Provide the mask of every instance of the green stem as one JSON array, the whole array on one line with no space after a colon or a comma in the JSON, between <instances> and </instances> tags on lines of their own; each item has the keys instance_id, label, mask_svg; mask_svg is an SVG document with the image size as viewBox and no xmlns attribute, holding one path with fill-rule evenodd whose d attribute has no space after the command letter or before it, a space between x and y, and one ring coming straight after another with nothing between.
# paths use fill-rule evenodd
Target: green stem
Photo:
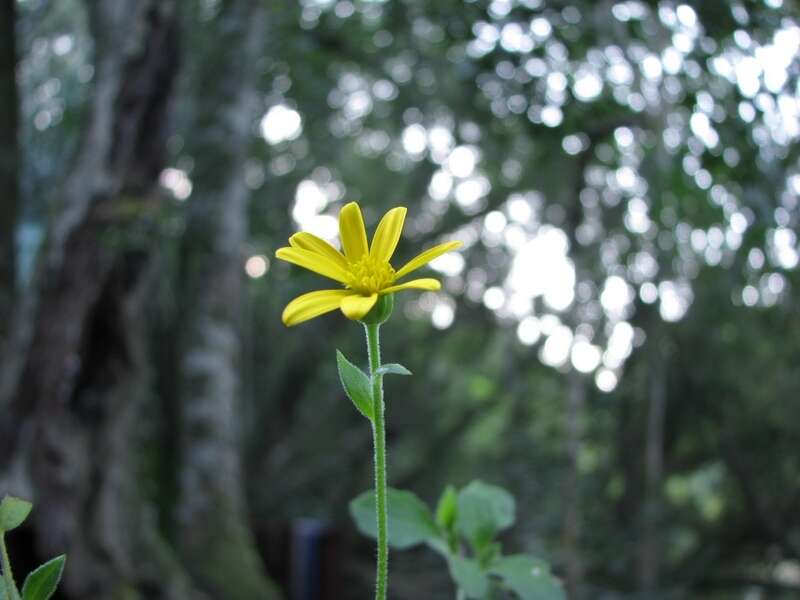
<instances>
[{"instance_id":1,"label":"green stem","mask_svg":"<svg viewBox=\"0 0 800 600\"><path fill-rule=\"evenodd\" d=\"M3 533L0 533L0 558L2 566L2 576L9 600L19 600L19 593L13 578L13 574Z\"/></svg>"},{"instance_id":2,"label":"green stem","mask_svg":"<svg viewBox=\"0 0 800 600\"><path fill-rule=\"evenodd\" d=\"M376 585L376 600L385 600L387 587L388 573L388 547L387 502L386 449L383 392L382 385L382 375L377 372L380 362L379 324L365 324L366 331L372 389L373 411L374 417L373 424L376 508L378 552L377 562Z\"/></svg>"},{"instance_id":3,"label":"green stem","mask_svg":"<svg viewBox=\"0 0 800 600\"><path fill-rule=\"evenodd\" d=\"M466 596L463 590L459 587L458 586L456 593L456 600L466 600Z\"/></svg>"}]
</instances>

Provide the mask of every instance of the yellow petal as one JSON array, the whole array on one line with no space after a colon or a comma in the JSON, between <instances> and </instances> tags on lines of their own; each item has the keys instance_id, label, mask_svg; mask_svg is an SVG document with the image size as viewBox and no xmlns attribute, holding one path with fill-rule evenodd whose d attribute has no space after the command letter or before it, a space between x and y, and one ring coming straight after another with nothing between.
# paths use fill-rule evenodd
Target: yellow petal
<instances>
[{"instance_id":1,"label":"yellow petal","mask_svg":"<svg viewBox=\"0 0 800 600\"><path fill-rule=\"evenodd\" d=\"M397 271L395 277L398 279L423 266L432 260L445 253L458 248L463 244L459 241L453 241L437 245L424 251L412 259Z\"/></svg>"},{"instance_id":2,"label":"yellow petal","mask_svg":"<svg viewBox=\"0 0 800 600\"><path fill-rule=\"evenodd\" d=\"M285 325L292 326L339 308L344 298L353 293L351 290L320 290L301 295L290 302L283 311L282 318Z\"/></svg>"},{"instance_id":3,"label":"yellow petal","mask_svg":"<svg viewBox=\"0 0 800 600\"><path fill-rule=\"evenodd\" d=\"M340 212L339 217L340 240L345 255L349 262L356 262L368 253L367 237L363 217L359 206L356 202L351 202L344 206Z\"/></svg>"},{"instance_id":4,"label":"yellow petal","mask_svg":"<svg viewBox=\"0 0 800 600\"><path fill-rule=\"evenodd\" d=\"M348 279L347 271L325 256L312 251L296 248L284 247L277 250L276 257L307 269L340 282L346 283Z\"/></svg>"},{"instance_id":5,"label":"yellow petal","mask_svg":"<svg viewBox=\"0 0 800 600\"><path fill-rule=\"evenodd\" d=\"M377 228L373 238L370 250L370 258L378 260L388 262L392 256L396 248L400 238L407 210L405 207L397 207L387 212L381 220Z\"/></svg>"},{"instance_id":6,"label":"yellow petal","mask_svg":"<svg viewBox=\"0 0 800 600\"><path fill-rule=\"evenodd\" d=\"M340 266L344 269L347 269L347 263L344 257L339 251L326 241L313 234L306 232L300 232L293 235L289 238L289 242L292 247L304 250L315 252L324 256Z\"/></svg>"},{"instance_id":7,"label":"yellow petal","mask_svg":"<svg viewBox=\"0 0 800 600\"><path fill-rule=\"evenodd\" d=\"M371 310L377 301L378 297L378 293L374 293L368 296L351 295L344 298L341 303L341 309L345 316L352 320L361 320Z\"/></svg>"},{"instance_id":8,"label":"yellow petal","mask_svg":"<svg viewBox=\"0 0 800 600\"><path fill-rule=\"evenodd\" d=\"M380 291L381 294L392 293L407 289L417 289L429 291L437 291L442 287L438 280L431 278L422 278L413 280L386 288Z\"/></svg>"}]
</instances>

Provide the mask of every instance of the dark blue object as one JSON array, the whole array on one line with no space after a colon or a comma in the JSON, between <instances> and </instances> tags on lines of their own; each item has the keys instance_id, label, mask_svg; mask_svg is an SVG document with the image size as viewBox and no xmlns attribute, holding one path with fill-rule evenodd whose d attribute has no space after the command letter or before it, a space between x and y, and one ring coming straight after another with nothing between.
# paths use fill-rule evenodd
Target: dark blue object
<instances>
[{"instance_id":1,"label":"dark blue object","mask_svg":"<svg viewBox=\"0 0 800 600\"><path fill-rule=\"evenodd\" d=\"M321 600L322 547L323 539L328 530L327 524L318 519L304 518L293 521L291 540L290 584L291 600Z\"/></svg>"}]
</instances>

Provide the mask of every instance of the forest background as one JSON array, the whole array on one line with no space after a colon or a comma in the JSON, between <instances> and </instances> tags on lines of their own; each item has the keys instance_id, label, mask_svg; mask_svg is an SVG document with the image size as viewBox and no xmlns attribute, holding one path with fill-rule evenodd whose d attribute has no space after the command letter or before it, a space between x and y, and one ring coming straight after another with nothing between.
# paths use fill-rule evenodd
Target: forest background
<instances>
[{"instance_id":1,"label":"forest background","mask_svg":"<svg viewBox=\"0 0 800 600\"><path fill-rule=\"evenodd\" d=\"M273 260L274 251L297 229L335 240L338 208L358 200L370 226L392 205L410 208L399 258L443 239L461 239L465 249L432 263L445 282L442 292L400 295L394 318L384 327L384 355L409 367L416 377L387 382L390 482L433 502L445 484L480 479L509 489L517 499L518 525L503 537L504 546L548 559L574 598L800 598L800 315L796 301L800 180L800 18L795 0L702 2L581 0L412 1L283 0L3 0L0 28L0 490L33 499L32 523L9 539L21 571L52 554L69 554L62 599L366 598L372 586L373 543L358 534L347 513L348 501L371 485L371 435L338 387L333 348L361 357L363 334L335 314L286 330L279 315L289 299L316 286L314 277ZM394 598L452 597L452 584L436 558L417 551L392 554L391 590ZM297 565L306 546L322 557L313 573Z\"/></svg>"}]
</instances>

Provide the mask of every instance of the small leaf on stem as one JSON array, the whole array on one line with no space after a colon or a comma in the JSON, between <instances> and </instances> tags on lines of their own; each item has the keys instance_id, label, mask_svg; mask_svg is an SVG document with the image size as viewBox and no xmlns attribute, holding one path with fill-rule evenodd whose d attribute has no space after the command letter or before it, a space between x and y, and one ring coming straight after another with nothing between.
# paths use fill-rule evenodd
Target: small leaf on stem
<instances>
[{"instance_id":1,"label":"small leaf on stem","mask_svg":"<svg viewBox=\"0 0 800 600\"><path fill-rule=\"evenodd\" d=\"M360 369L351 363L341 352L337 350L337 362L338 370L341 382L346 394L359 412L372 422L374 418L372 400L372 395L370 378Z\"/></svg>"},{"instance_id":2,"label":"small leaf on stem","mask_svg":"<svg viewBox=\"0 0 800 600\"><path fill-rule=\"evenodd\" d=\"M31 512L32 506L30 502L10 496L5 496L0 503L0 532L8 532L20 526L26 519Z\"/></svg>"},{"instance_id":3,"label":"small leaf on stem","mask_svg":"<svg viewBox=\"0 0 800 600\"><path fill-rule=\"evenodd\" d=\"M403 375L407 376L412 374L407 368L400 364L396 363L391 363L380 366L376 371L376 373L382 375L390 374L399 375Z\"/></svg>"},{"instance_id":4,"label":"small leaf on stem","mask_svg":"<svg viewBox=\"0 0 800 600\"><path fill-rule=\"evenodd\" d=\"M29 574L24 583L22 593L22 600L49 600L54 593L60 581L63 571L66 558L65 555L61 555L43 564Z\"/></svg>"}]
</instances>

